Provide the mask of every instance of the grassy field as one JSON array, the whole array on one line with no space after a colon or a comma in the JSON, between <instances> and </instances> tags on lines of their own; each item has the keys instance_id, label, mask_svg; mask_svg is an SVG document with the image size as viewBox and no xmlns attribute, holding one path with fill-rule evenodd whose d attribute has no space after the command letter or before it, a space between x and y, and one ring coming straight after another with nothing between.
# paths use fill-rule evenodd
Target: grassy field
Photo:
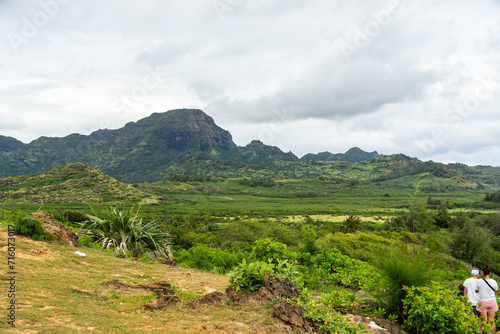
<instances>
[{"instance_id":1,"label":"grassy field","mask_svg":"<svg viewBox=\"0 0 500 334\"><path fill-rule=\"evenodd\" d=\"M217 182L178 182L170 181L155 183L135 184L134 186L138 191L160 199L156 204L141 204L141 213L146 217L166 222L171 216L189 216L198 215L232 218L236 217L246 218L280 219L282 221L293 221L308 216L316 220L339 222L351 215L356 215L375 222L380 221L380 217L387 218L407 209L411 201L417 200L425 203L429 197L447 204L451 212L458 212L471 209L485 213L494 212L498 209L483 209L476 207L484 198L484 192L480 190L456 190L452 191L438 190L434 191L428 190L415 192L415 189L407 189L373 184L323 180L291 180L273 181L272 186L251 186L242 184L241 180L234 179ZM115 205L126 207L132 205L139 205L141 201L134 198L125 197L122 201L107 203L96 203L92 201L64 202L0 204L0 209L34 211L40 209L54 214L61 210L79 210L89 213L94 209Z\"/></svg>"},{"instance_id":2,"label":"grassy field","mask_svg":"<svg viewBox=\"0 0 500 334\"><path fill-rule=\"evenodd\" d=\"M272 237L289 245L289 249L298 252L303 248L301 226L308 224L317 229L317 244L327 248L335 248L352 258L375 264L379 254L387 254L388 249L405 247L411 245L425 250L442 267L441 279L454 288L463 279L460 266L450 256L453 235L450 229L414 235L408 232L386 232L379 228L387 220L408 209L414 202L425 203L430 199L446 204L451 214L471 210L494 214L498 209L482 207L485 191L480 189L448 189L446 184L423 182L417 187L400 188L389 181L374 183L333 179L270 180L258 181L235 179L218 180L220 181L186 182L170 181L129 185L126 190L135 196L123 197L121 189L113 202L71 201L31 203L27 201L0 204L0 209L31 212L41 210L54 214L66 211L97 212L111 205L140 207L141 216L147 220L152 219L165 226L177 242L176 247L187 249L198 244L221 246L226 241L238 243L244 235L249 246L257 238ZM87 257L80 257L74 254L75 249L55 241L41 242L17 236L15 253L17 320L17 329L8 328L7 321L0 322L0 332L27 333L73 333L86 332L107 333L112 332L135 333L151 332L182 333L273 333L276 329L270 306L242 306L226 303L216 307L192 308L190 303L208 288L223 292L228 284L228 277L189 269L118 258L108 252L87 247L81 249ZM181 304L152 312L144 311L144 305L156 297L154 293L138 290L120 291L103 284L114 279L127 284L152 283L162 280L172 284L181 298ZM5 282L9 277L7 266L7 227L0 224L0 246L4 251L1 256L0 278ZM345 233L338 227L351 215L357 216L362 223L358 233ZM143 193L159 201L141 205L142 200L135 195ZM6 306L9 300L5 289L1 304ZM39 182L55 184L44 179Z\"/></svg>"},{"instance_id":3,"label":"grassy field","mask_svg":"<svg viewBox=\"0 0 500 334\"><path fill-rule=\"evenodd\" d=\"M6 321L7 311L4 306L0 329L1 333L79 333L84 332L107 333L115 332L128 333L158 332L165 333L261 333L272 332L273 322L270 307L248 306L240 306L232 304L222 304L217 307L204 307L193 309L190 305L191 300L202 295L205 287L223 292L228 284L228 277L199 271L175 267L171 268L157 263L144 263L130 259L122 259L104 251L86 247L80 248L87 255L83 258L75 254L76 249L57 242L41 242L17 236L15 248L16 328L11 328ZM143 308L145 303L155 298L155 293L139 290L121 291L102 284L114 279L127 284L150 283L163 280L172 284L181 296L181 304L147 313ZM0 225L0 234L1 260L3 265L0 269L0 278L3 282L2 305L6 305L10 300L7 295L6 281L9 276L7 268L7 229L5 225Z\"/></svg>"}]
</instances>

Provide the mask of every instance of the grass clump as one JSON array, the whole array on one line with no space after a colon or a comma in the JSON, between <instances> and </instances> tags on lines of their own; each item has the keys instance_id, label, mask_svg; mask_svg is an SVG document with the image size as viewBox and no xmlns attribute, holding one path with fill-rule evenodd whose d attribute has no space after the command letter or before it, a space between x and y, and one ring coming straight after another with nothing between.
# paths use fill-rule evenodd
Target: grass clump
<instances>
[{"instance_id":1,"label":"grass clump","mask_svg":"<svg viewBox=\"0 0 500 334\"><path fill-rule=\"evenodd\" d=\"M407 287L419 287L429 284L434 274L431 262L420 253L418 252L412 255L405 254L405 252L393 250L385 257L379 258L379 265L382 272L381 290L377 295L379 302L385 306L387 314L397 314L400 321L403 316L404 305L403 301L407 295Z\"/></svg>"}]
</instances>

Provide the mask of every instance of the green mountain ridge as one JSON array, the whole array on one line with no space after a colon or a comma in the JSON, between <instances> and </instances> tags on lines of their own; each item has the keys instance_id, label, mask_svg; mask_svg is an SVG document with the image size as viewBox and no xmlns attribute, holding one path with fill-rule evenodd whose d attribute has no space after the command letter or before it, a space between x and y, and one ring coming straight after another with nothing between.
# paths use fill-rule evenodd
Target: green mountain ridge
<instances>
[{"instance_id":1,"label":"green mountain ridge","mask_svg":"<svg viewBox=\"0 0 500 334\"><path fill-rule=\"evenodd\" d=\"M72 134L63 138L55 138L41 137L28 144L19 145L13 138L4 137L0 138L0 177L38 173L47 171L64 163L80 162L100 170L116 178L132 181L140 180L156 170L180 160L186 152L208 152L212 150L228 150L236 147L229 132L218 127L212 119L200 110L190 109L182 109L159 113L155 113L148 117L135 122L130 122L122 128L115 130L98 130L87 136L76 134Z\"/></svg>"},{"instance_id":2,"label":"green mountain ridge","mask_svg":"<svg viewBox=\"0 0 500 334\"><path fill-rule=\"evenodd\" d=\"M472 167L460 164L444 164L430 161L426 162L400 154L388 156L372 152L366 152L355 146L344 153L334 154L327 152L306 155L300 159L291 152L286 153L276 146L266 145L256 139L246 146L236 146L230 133L216 125L213 119L199 109L179 109L151 115L136 122L127 123L124 127L114 130L105 129L96 131L89 135L73 134L61 138L41 137L26 145L12 137L0 136L0 177L43 173L63 164L78 162L97 169L110 176L127 183L155 182L169 179L176 175L231 178L301 179L306 178L335 178L357 182L375 182L400 187L413 187L418 183L438 189L498 189L500 185L500 168L488 166Z\"/></svg>"},{"instance_id":3,"label":"green mountain ridge","mask_svg":"<svg viewBox=\"0 0 500 334\"><path fill-rule=\"evenodd\" d=\"M365 160L370 160L382 156L376 151L370 152L366 152L357 147L354 147L343 153L334 154L327 151L318 153L319 154L314 154L310 153L305 155L301 158L302 160L323 161L336 161L359 162Z\"/></svg>"}]
</instances>

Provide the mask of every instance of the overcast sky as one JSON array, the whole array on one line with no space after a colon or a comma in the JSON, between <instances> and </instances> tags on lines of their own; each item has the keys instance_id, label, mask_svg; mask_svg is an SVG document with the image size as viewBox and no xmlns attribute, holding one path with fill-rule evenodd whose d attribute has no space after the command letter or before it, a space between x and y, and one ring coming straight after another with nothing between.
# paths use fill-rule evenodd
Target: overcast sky
<instances>
[{"instance_id":1,"label":"overcast sky","mask_svg":"<svg viewBox=\"0 0 500 334\"><path fill-rule=\"evenodd\" d=\"M41 136L61 137L74 133L88 134L100 128L114 129L157 112L180 108L200 108L212 117L219 126L230 131L236 144L242 146L255 139L301 156L325 151L335 153L344 152L354 146L384 154L402 153L424 160L500 166L500 71L500 2L481 0L400 1L396 0L112 0L0 0L0 135L11 136L27 143Z\"/></svg>"}]
</instances>

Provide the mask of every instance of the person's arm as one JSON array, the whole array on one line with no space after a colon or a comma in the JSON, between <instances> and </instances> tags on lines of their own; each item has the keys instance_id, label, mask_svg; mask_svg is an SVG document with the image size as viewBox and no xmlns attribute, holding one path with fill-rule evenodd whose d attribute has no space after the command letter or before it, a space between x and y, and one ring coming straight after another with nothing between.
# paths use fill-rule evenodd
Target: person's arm
<instances>
[{"instance_id":1,"label":"person's arm","mask_svg":"<svg viewBox=\"0 0 500 334\"><path fill-rule=\"evenodd\" d=\"M466 296L468 295L468 291L467 287L464 287L464 292L463 290L464 296Z\"/></svg>"}]
</instances>

